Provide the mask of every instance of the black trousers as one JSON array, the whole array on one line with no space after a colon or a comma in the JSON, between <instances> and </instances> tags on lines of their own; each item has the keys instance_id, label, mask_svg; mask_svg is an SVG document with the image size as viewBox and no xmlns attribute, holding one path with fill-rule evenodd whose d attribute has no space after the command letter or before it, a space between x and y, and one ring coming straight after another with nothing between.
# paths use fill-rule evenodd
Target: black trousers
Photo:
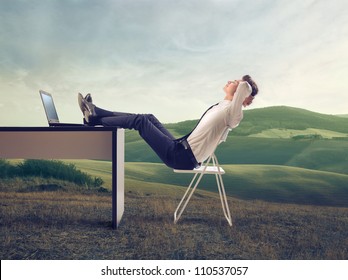
<instances>
[{"instance_id":1,"label":"black trousers","mask_svg":"<svg viewBox=\"0 0 348 280\"><path fill-rule=\"evenodd\" d=\"M108 111L97 107L94 108L97 116L93 122L101 124L105 126L115 126L127 129L133 129L138 130L139 134L167 166L176 169L192 169L199 166L185 137L176 140L173 135L164 127L154 115L150 114L138 114L115 112Z\"/></svg>"}]
</instances>

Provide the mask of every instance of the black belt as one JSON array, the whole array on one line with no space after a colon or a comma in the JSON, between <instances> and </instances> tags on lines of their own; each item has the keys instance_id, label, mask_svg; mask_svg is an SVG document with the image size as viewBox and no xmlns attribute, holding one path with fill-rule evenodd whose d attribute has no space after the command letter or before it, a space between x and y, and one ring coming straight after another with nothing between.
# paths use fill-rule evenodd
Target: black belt
<instances>
[{"instance_id":1,"label":"black belt","mask_svg":"<svg viewBox=\"0 0 348 280\"><path fill-rule=\"evenodd\" d=\"M184 149L188 151L188 154L190 159L194 165L195 167L193 168L199 168L200 166L200 165L197 161L188 142L187 143L187 139L183 138L184 139L179 139L178 143L182 145L184 148Z\"/></svg>"}]
</instances>

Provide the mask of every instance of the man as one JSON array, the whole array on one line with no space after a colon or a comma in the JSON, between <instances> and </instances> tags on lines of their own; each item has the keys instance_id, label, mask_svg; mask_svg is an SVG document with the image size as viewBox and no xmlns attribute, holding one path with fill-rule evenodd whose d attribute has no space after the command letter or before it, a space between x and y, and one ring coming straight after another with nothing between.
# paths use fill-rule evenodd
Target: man
<instances>
[{"instance_id":1,"label":"man","mask_svg":"<svg viewBox=\"0 0 348 280\"><path fill-rule=\"evenodd\" d=\"M214 150L223 133L227 127L234 128L238 126L243 117L242 106L249 106L258 92L258 88L256 84L249 75L244 75L242 80L228 81L223 88L225 95L225 99L211 107L205 112L196 126L190 133L181 138L177 139L160 123L156 117L151 114L134 114L128 113L112 112L99 108L93 104L91 95L87 94L85 98L79 92L78 97L78 103L83 114L85 123L89 125L94 125L115 126L127 129L134 129L138 131L140 135L156 153L167 166L177 169L193 169L199 167L200 163L204 162Z\"/></svg>"}]
</instances>

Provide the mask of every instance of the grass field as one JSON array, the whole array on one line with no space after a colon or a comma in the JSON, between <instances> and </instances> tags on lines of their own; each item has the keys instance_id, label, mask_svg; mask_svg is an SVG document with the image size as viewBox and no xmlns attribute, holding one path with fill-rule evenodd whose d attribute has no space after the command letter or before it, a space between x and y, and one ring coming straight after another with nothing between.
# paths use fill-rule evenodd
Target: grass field
<instances>
[{"instance_id":1,"label":"grass field","mask_svg":"<svg viewBox=\"0 0 348 280\"><path fill-rule=\"evenodd\" d=\"M231 229L223 216L219 199L216 193L211 192L213 185L209 180L203 182L203 190L197 190L177 226L173 224L173 213L185 189L177 185L186 186L190 178L181 174L177 174L161 164L145 163L126 163L126 176L125 213L120 228L116 231L111 230L111 195L62 181L38 178L19 178L0 180L0 195L1 259L348 259L348 208L344 207L312 206L303 204L338 205L347 201L347 175L280 166L248 165L224 165L227 173L224 177L227 191L231 195L228 199L232 213L234 225ZM80 169L103 179L106 187L110 189L111 163L103 161L80 161L68 161L74 164Z\"/></svg>"},{"instance_id":2,"label":"grass field","mask_svg":"<svg viewBox=\"0 0 348 280\"><path fill-rule=\"evenodd\" d=\"M222 165L226 172L223 177L227 194L234 197L246 200L252 200L257 199L272 202L277 202L318 205L348 207L348 175L283 166L261 165ZM162 164L127 162L125 168L126 186L131 186L134 182L149 183L157 183L161 185L180 186L187 186L191 178L191 175L174 173L171 169ZM73 163L82 170L94 176L101 177L104 181L107 188L111 189L111 166L110 162L100 161L90 161L72 160L68 163ZM215 177L211 176L207 176L202 181L200 188L207 191L217 192ZM153 191L160 191L160 190L153 185Z\"/></svg>"},{"instance_id":3,"label":"grass field","mask_svg":"<svg viewBox=\"0 0 348 280\"><path fill-rule=\"evenodd\" d=\"M63 186L59 191L29 191L24 185L42 182L38 179L33 179L14 183L22 185L15 191L10 182L1 185L1 218L0 222L1 232L0 259L155 259L348 259L348 209L344 208L271 203L254 200L248 201L229 198L229 202L232 213L234 225L229 227L223 216L218 196L209 192L197 191L178 224L173 225L173 212L183 193L181 188L153 183L134 181L130 180L126 188L125 214L118 231L111 230L111 195L107 194L80 190L61 182Z\"/></svg>"}]
</instances>

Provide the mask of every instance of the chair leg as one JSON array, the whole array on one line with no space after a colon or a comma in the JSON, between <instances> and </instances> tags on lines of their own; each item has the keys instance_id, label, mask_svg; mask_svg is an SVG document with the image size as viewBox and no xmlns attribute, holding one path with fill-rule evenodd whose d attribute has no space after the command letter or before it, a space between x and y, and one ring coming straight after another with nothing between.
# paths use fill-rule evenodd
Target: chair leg
<instances>
[{"instance_id":1,"label":"chair leg","mask_svg":"<svg viewBox=\"0 0 348 280\"><path fill-rule=\"evenodd\" d=\"M185 193L175 211L174 216L174 223L176 224L180 218L188 203L191 198L201 179L203 175L203 173L201 173L197 180L188 197L187 196L198 174L199 173L196 173L191 181L191 182ZM181 208L181 206L184 201L184 204ZM180 212L177 214L178 210Z\"/></svg>"},{"instance_id":2,"label":"chair leg","mask_svg":"<svg viewBox=\"0 0 348 280\"><path fill-rule=\"evenodd\" d=\"M176 224L180 218L187 205L193 194L198 185L201 180L212 157L213 156L210 156L206 163L202 173L196 173L190 183L184 195L181 200L174 213L174 224ZM186 198L187 194L188 194L190 189L194 182L198 174L199 174L199 176L197 180L188 197ZM182 203L185 201L184 205L181 208ZM179 214L176 213L179 211Z\"/></svg>"},{"instance_id":3,"label":"chair leg","mask_svg":"<svg viewBox=\"0 0 348 280\"><path fill-rule=\"evenodd\" d=\"M224 186L222 178L220 174L216 174L216 178L219 192L222 208L224 215L230 226L232 226L232 220L228 204ZM220 180L220 184L219 182Z\"/></svg>"},{"instance_id":4,"label":"chair leg","mask_svg":"<svg viewBox=\"0 0 348 280\"><path fill-rule=\"evenodd\" d=\"M232 220L230 211L225 190L221 172L219 164L217 159L215 155L210 156L205 165L205 167L201 173L196 173L190 183L185 193L176 209L174 213L174 223L176 224L180 218L188 203L197 187L203 176L208 165L212 158L213 165L218 167L218 174L216 174L216 180L219 193L223 212L225 217L227 220L229 225L232 226ZM197 180L192 189L191 188L196 179L198 174L200 175ZM189 193L190 189L192 191Z\"/></svg>"},{"instance_id":5,"label":"chair leg","mask_svg":"<svg viewBox=\"0 0 348 280\"><path fill-rule=\"evenodd\" d=\"M218 169L218 174L216 174L216 180L220 197L222 208L224 215L230 226L232 226L232 220L230 210L229 208L226 194L223 181L222 176L220 169L220 166L217 159L215 155L213 157L213 163L216 164L216 165Z\"/></svg>"}]
</instances>

